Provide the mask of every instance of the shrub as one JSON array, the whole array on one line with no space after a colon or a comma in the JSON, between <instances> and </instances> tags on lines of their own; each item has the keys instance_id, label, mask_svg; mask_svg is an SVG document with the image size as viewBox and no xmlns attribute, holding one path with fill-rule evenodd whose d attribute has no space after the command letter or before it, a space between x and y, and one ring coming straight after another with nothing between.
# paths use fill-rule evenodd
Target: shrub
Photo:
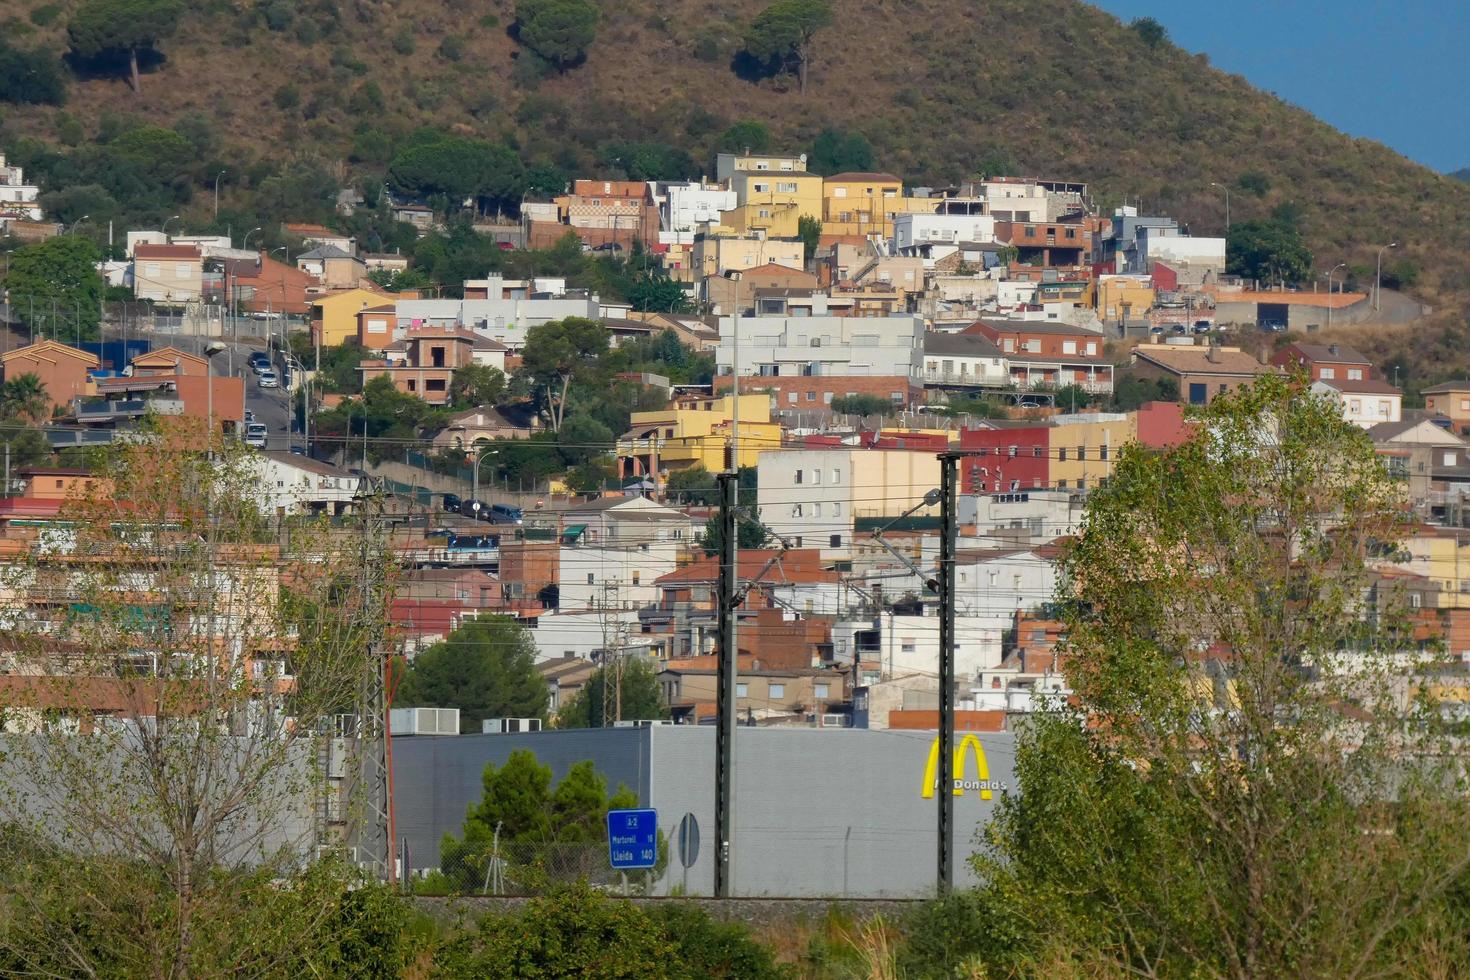
<instances>
[{"instance_id":1,"label":"shrub","mask_svg":"<svg viewBox=\"0 0 1470 980\"><path fill-rule=\"evenodd\" d=\"M439 55L446 60L456 62L462 58L464 51L463 39L454 35L448 35L441 42L439 46Z\"/></svg>"},{"instance_id":2,"label":"shrub","mask_svg":"<svg viewBox=\"0 0 1470 980\"><path fill-rule=\"evenodd\" d=\"M29 15L31 22L38 26L48 26L53 23L61 12L61 7L54 3L47 3L33 9Z\"/></svg>"},{"instance_id":3,"label":"shrub","mask_svg":"<svg viewBox=\"0 0 1470 980\"><path fill-rule=\"evenodd\" d=\"M392 47L395 52L401 55L409 55L413 53L416 48L416 43L410 31L404 30L395 35L392 41Z\"/></svg>"},{"instance_id":4,"label":"shrub","mask_svg":"<svg viewBox=\"0 0 1470 980\"><path fill-rule=\"evenodd\" d=\"M771 951L754 940L742 925L714 921L705 910L685 904L662 904L651 910L649 917L675 945L670 975L691 980L706 978L713 980L776 980L787 974L776 962Z\"/></svg>"},{"instance_id":5,"label":"shrub","mask_svg":"<svg viewBox=\"0 0 1470 980\"><path fill-rule=\"evenodd\" d=\"M300 94L295 85L289 83L280 87L275 91L273 99L277 107L284 110L293 108L300 103Z\"/></svg>"}]
</instances>

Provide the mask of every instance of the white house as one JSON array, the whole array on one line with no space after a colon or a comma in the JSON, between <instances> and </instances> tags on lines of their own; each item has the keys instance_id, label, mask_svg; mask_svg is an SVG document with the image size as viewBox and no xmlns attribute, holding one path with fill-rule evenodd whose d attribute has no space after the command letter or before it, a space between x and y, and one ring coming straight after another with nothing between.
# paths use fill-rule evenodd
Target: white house
<instances>
[{"instance_id":1,"label":"white house","mask_svg":"<svg viewBox=\"0 0 1470 980\"><path fill-rule=\"evenodd\" d=\"M600 307L597 296L578 293L568 293L558 296L526 298L448 299L397 300L395 314L395 338L400 339L414 326L463 327L502 344L512 351L521 351L530 327L572 316L594 319L599 317Z\"/></svg>"},{"instance_id":2,"label":"white house","mask_svg":"<svg viewBox=\"0 0 1470 980\"><path fill-rule=\"evenodd\" d=\"M720 319L720 344L716 352L717 373L730 376L734 369L736 337L739 343L740 376L787 377L918 377L922 362L924 329L922 318L910 314L881 317L847 317L825 316L767 317L727 316Z\"/></svg>"},{"instance_id":3,"label":"white house","mask_svg":"<svg viewBox=\"0 0 1470 980\"><path fill-rule=\"evenodd\" d=\"M894 220L894 249L900 253L926 243L952 244L967 243L986 243L995 241L995 218L988 214L909 213L897 215Z\"/></svg>"},{"instance_id":4,"label":"white house","mask_svg":"<svg viewBox=\"0 0 1470 980\"><path fill-rule=\"evenodd\" d=\"M1005 387L1010 385L1010 371L1008 359L991 340L977 335L946 333L931 331L924 334L924 369L922 380L928 384L986 387Z\"/></svg>"},{"instance_id":5,"label":"white house","mask_svg":"<svg viewBox=\"0 0 1470 980\"><path fill-rule=\"evenodd\" d=\"M958 519L961 525L975 525L978 537L961 539L960 547L974 546L987 548L1040 546L1061 536L1074 534L1080 526L1083 510L1082 497L1069 490L1033 489L1010 492L963 494L957 498Z\"/></svg>"},{"instance_id":6,"label":"white house","mask_svg":"<svg viewBox=\"0 0 1470 980\"><path fill-rule=\"evenodd\" d=\"M1402 418L1402 391L1381 379L1364 378L1352 380L1339 379L1315 381L1311 386L1312 392L1334 398L1342 408L1344 420L1367 429L1385 423L1399 422Z\"/></svg>"},{"instance_id":7,"label":"white house","mask_svg":"<svg viewBox=\"0 0 1470 980\"><path fill-rule=\"evenodd\" d=\"M734 191L715 186L709 186L697 181L684 182L657 182L653 184L655 199L658 203L660 218L659 243L665 245L692 245L696 233L711 225L719 225L722 211L733 210L737 205L737 197Z\"/></svg>"},{"instance_id":8,"label":"white house","mask_svg":"<svg viewBox=\"0 0 1470 980\"><path fill-rule=\"evenodd\" d=\"M762 453L759 459L757 500L762 522L775 533L791 541L792 546L833 550L850 547L856 519L897 517L921 502L927 492L939 484L939 464L935 454L900 450L823 448ZM938 513L931 509L920 513Z\"/></svg>"},{"instance_id":9,"label":"white house","mask_svg":"<svg viewBox=\"0 0 1470 980\"><path fill-rule=\"evenodd\" d=\"M570 657L592 659L607 645L631 641L639 634L640 628L637 612L611 609L594 611L568 611L560 610L537 617L534 626L528 633L536 645L538 662Z\"/></svg>"},{"instance_id":10,"label":"white house","mask_svg":"<svg viewBox=\"0 0 1470 980\"><path fill-rule=\"evenodd\" d=\"M863 660L877 660L882 676L890 678L912 674L935 674L938 668L939 638L939 616L896 615L885 610L878 617L836 621L833 626L833 659L838 663L850 663L855 650ZM1005 628L982 618L956 615L955 676L964 679L978 679L981 671L999 666L1003 656L1002 640Z\"/></svg>"},{"instance_id":11,"label":"white house","mask_svg":"<svg viewBox=\"0 0 1470 980\"><path fill-rule=\"evenodd\" d=\"M4 153L0 151L0 213L17 215L31 221L42 221L43 211L37 202L40 190L38 185L26 182L22 167L7 164Z\"/></svg>"},{"instance_id":12,"label":"white house","mask_svg":"<svg viewBox=\"0 0 1470 980\"><path fill-rule=\"evenodd\" d=\"M343 469L303 456L281 451L262 451L251 458L256 471L256 499L263 513L285 515L323 512L338 515L351 509L361 494L362 478Z\"/></svg>"},{"instance_id":13,"label":"white house","mask_svg":"<svg viewBox=\"0 0 1470 980\"><path fill-rule=\"evenodd\" d=\"M630 497L605 497L570 507L563 511L562 541L584 548L617 548L666 542L690 544L694 541L697 522L684 512L640 496Z\"/></svg>"},{"instance_id":14,"label":"white house","mask_svg":"<svg viewBox=\"0 0 1470 980\"><path fill-rule=\"evenodd\" d=\"M561 547L559 564L559 608L571 611L601 609L635 610L654 604L661 592L654 584L655 579L675 570L680 543L667 540L639 544L628 547Z\"/></svg>"}]
</instances>

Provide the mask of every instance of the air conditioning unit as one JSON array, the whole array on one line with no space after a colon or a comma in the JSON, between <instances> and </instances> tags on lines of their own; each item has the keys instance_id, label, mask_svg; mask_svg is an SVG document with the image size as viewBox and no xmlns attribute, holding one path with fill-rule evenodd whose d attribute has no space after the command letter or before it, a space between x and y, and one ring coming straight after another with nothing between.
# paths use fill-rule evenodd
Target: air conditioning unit
<instances>
[{"instance_id":1,"label":"air conditioning unit","mask_svg":"<svg viewBox=\"0 0 1470 980\"><path fill-rule=\"evenodd\" d=\"M393 736L428 735L459 735L459 708L411 707L409 708L395 708L390 711L390 731Z\"/></svg>"},{"instance_id":2,"label":"air conditioning unit","mask_svg":"<svg viewBox=\"0 0 1470 980\"><path fill-rule=\"evenodd\" d=\"M482 734L513 734L539 732L543 729L540 718L492 718L482 720Z\"/></svg>"}]
</instances>

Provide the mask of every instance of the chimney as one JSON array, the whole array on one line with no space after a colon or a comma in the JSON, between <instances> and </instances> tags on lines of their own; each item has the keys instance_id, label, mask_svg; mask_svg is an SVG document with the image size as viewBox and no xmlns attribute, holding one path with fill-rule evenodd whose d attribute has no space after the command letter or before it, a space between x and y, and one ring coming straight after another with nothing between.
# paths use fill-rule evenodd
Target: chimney
<instances>
[{"instance_id":1,"label":"chimney","mask_svg":"<svg viewBox=\"0 0 1470 980\"><path fill-rule=\"evenodd\" d=\"M1206 359L1211 363L1219 363L1219 349L1214 343L1210 343L1207 348Z\"/></svg>"},{"instance_id":2,"label":"chimney","mask_svg":"<svg viewBox=\"0 0 1470 980\"><path fill-rule=\"evenodd\" d=\"M1330 356L1336 357L1339 353L1339 346L1334 343L1328 346L1328 351Z\"/></svg>"}]
</instances>

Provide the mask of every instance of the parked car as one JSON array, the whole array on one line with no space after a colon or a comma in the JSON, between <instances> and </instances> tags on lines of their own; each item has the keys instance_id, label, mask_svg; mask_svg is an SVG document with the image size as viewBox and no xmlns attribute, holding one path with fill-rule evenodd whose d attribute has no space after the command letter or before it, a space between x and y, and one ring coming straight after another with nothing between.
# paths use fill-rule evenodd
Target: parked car
<instances>
[{"instance_id":1,"label":"parked car","mask_svg":"<svg viewBox=\"0 0 1470 980\"><path fill-rule=\"evenodd\" d=\"M461 515L472 518L484 519L484 515L488 508L484 502L472 499L462 501L460 508Z\"/></svg>"},{"instance_id":2,"label":"parked car","mask_svg":"<svg viewBox=\"0 0 1470 980\"><path fill-rule=\"evenodd\" d=\"M1260 325L1261 329L1266 332L1284 332L1287 328L1286 322L1274 318L1269 320L1263 320Z\"/></svg>"},{"instance_id":3,"label":"parked car","mask_svg":"<svg viewBox=\"0 0 1470 980\"><path fill-rule=\"evenodd\" d=\"M1156 325L1149 328L1149 334L1152 336L1162 336L1164 332L1163 326Z\"/></svg>"},{"instance_id":4,"label":"parked car","mask_svg":"<svg viewBox=\"0 0 1470 980\"><path fill-rule=\"evenodd\" d=\"M243 418L245 423L252 423L257 421L255 414L252 410L245 410Z\"/></svg>"},{"instance_id":5,"label":"parked car","mask_svg":"<svg viewBox=\"0 0 1470 980\"><path fill-rule=\"evenodd\" d=\"M260 372L258 379L258 386L262 388L279 388L279 380L273 369Z\"/></svg>"},{"instance_id":6,"label":"parked car","mask_svg":"<svg viewBox=\"0 0 1470 980\"><path fill-rule=\"evenodd\" d=\"M247 445L262 449L266 448L268 441L268 430L266 425L258 423L247 423L244 441Z\"/></svg>"},{"instance_id":7,"label":"parked car","mask_svg":"<svg viewBox=\"0 0 1470 980\"><path fill-rule=\"evenodd\" d=\"M1179 323L1172 326L1172 332L1177 335L1183 335L1188 332L1187 328L1183 323Z\"/></svg>"},{"instance_id":8,"label":"parked car","mask_svg":"<svg viewBox=\"0 0 1470 980\"><path fill-rule=\"evenodd\" d=\"M487 519L496 524L513 524L518 525L523 523L523 513L520 508L507 505L495 504L490 507Z\"/></svg>"},{"instance_id":9,"label":"parked car","mask_svg":"<svg viewBox=\"0 0 1470 980\"><path fill-rule=\"evenodd\" d=\"M1208 320L1196 320L1193 325L1193 332L1196 334L1202 334L1209 333L1214 325Z\"/></svg>"},{"instance_id":10,"label":"parked car","mask_svg":"<svg viewBox=\"0 0 1470 980\"><path fill-rule=\"evenodd\" d=\"M449 493L442 494L442 509L447 512L459 512L462 504L462 500L457 494Z\"/></svg>"}]
</instances>

